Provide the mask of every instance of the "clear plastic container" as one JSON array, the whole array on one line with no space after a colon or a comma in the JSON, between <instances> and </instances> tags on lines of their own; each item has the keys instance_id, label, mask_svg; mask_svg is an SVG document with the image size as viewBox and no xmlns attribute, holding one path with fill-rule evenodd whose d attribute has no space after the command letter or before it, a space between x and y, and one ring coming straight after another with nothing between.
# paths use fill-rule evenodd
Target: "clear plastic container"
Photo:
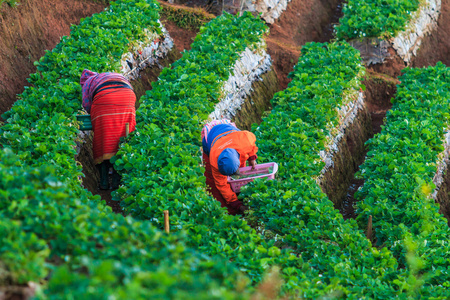
<instances>
[{"instance_id":1,"label":"clear plastic container","mask_svg":"<svg viewBox=\"0 0 450 300\"><path fill-rule=\"evenodd\" d=\"M232 190L236 193L240 193L240 188L245 185L252 181L256 178L261 178L274 179L276 174L278 170L278 164L274 162L269 162L271 163L258 164L255 166L255 170L252 170L252 167L250 166L239 168L240 176L247 176L244 178L234 179L228 176L228 182L231 186ZM274 169L269 173L270 168Z\"/></svg>"}]
</instances>

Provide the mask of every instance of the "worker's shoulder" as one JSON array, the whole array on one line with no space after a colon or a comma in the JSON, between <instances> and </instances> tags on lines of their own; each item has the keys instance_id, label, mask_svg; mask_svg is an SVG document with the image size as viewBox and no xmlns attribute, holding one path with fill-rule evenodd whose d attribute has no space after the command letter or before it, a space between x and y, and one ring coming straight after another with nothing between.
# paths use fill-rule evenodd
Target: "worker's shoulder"
<instances>
[{"instance_id":1,"label":"worker's shoulder","mask_svg":"<svg viewBox=\"0 0 450 300\"><path fill-rule=\"evenodd\" d=\"M256 139L255 135L251 132L246 130L242 130L232 133L234 134L240 138L246 138L251 141L257 140Z\"/></svg>"}]
</instances>

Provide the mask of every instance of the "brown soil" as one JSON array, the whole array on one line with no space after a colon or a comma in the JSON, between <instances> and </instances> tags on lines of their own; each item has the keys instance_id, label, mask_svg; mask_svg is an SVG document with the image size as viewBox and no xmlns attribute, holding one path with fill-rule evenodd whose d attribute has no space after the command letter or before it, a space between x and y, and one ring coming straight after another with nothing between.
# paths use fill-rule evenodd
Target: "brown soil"
<instances>
[{"instance_id":1,"label":"brown soil","mask_svg":"<svg viewBox=\"0 0 450 300\"><path fill-rule=\"evenodd\" d=\"M348 193L348 189L355 174L364 158L366 152L365 147L365 142L373 135L372 130L371 118L369 112L365 106L358 111L352 123L347 126L343 131L343 136L336 144L337 150L333 157L333 164L323 175L320 186L323 192L327 194L329 199L334 203L335 208L340 209L345 205L344 200Z\"/></svg>"},{"instance_id":2,"label":"brown soil","mask_svg":"<svg viewBox=\"0 0 450 300\"><path fill-rule=\"evenodd\" d=\"M372 131L372 135L368 136L371 138L376 134L381 132L381 127L384 123L387 111L392 108L391 99L396 94L396 85L400 83L397 79L384 74L377 73L372 69L383 69L390 74L399 74L402 69L396 69L394 66L398 67L403 65L396 65L388 62L389 66L375 66L368 69L366 78L363 82L366 88L364 93L365 97L365 103L371 117ZM341 213L345 219L352 218L356 218L355 206L357 202L354 196L359 187L360 187L364 184L364 180L355 178L354 174L359 170L359 166L364 162L368 149L364 149L363 153L359 153L360 157L358 165L355 169L355 172L350 180L346 195L342 198L342 204L339 208Z\"/></svg>"},{"instance_id":3,"label":"brown soil","mask_svg":"<svg viewBox=\"0 0 450 300\"><path fill-rule=\"evenodd\" d=\"M407 66L405 64L401 57L398 56L393 48L388 49L390 56L383 64L379 64L371 65L368 69L371 71L376 72L374 73L384 74L391 77L395 77L395 78L401 75L401 70Z\"/></svg>"},{"instance_id":4,"label":"brown soil","mask_svg":"<svg viewBox=\"0 0 450 300\"><path fill-rule=\"evenodd\" d=\"M44 50L52 50L59 41L61 37L70 33L70 25L79 23L80 19L102 11L105 5L94 1L80 0L63 1L45 0L23 0L17 7L13 8L5 4L0 6L0 38L0 84L0 115L11 108L16 99L16 94L22 93L27 83L26 79L30 74L35 72L36 68L32 63L44 55Z\"/></svg>"},{"instance_id":5,"label":"brown soil","mask_svg":"<svg viewBox=\"0 0 450 300\"><path fill-rule=\"evenodd\" d=\"M368 74L365 81L363 83L366 87L365 95L366 97L366 105L371 115L374 134L381 132L381 126L383 123L387 112L392 106L390 99L396 94L396 85L400 83L397 79L383 74L376 73L372 70L368 68ZM398 73L401 71L394 69L393 73Z\"/></svg>"},{"instance_id":6,"label":"brown soil","mask_svg":"<svg viewBox=\"0 0 450 300\"><path fill-rule=\"evenodd\" d=\"M292 0L276 22L270 26L270 34L267 39L268 51L272 58L274 67L280 84L280 89L285 89L290 81L286 76L293 70L293 66L297 63L301 48L305 43L313 41L318 42L323 42L328 41L333 37L330 31L333 22L338 19L341 13L340 8L342 1L336 0L327 1L323 0Z\"/></svg>"},{"instance_id":7,"label":"brown soil","mask_svg":"<svg viewBox=\"0 0 450 300\"><path fill-rule=\"evenodd\" d=\"M268 48L268 52L273 60L273 65L280 84L280 90L285 89L290 81L286 76L293 70L293 66L297 63L301 48L306 42L326 42L333 38L333 25L337 23L341 14L342 4L342 0L292 0L288 5L286 9L274 24L269 25L270 33L266 40ZM221 9L222 1L192 0L177 0L176 3L182 3L186 6L195 7L204 7L206 10L217 13ZM209 7L212 5L217 7ZM182 5L177 6L182 8Z\"/></svg>"},{"instance_id":8,"label":"brown soil","mask_svg":"<svg viewBox=\"0 0 450 300\"><path fill-rule=\"evenodd\" d=\"M179 52L181 52L185 50L187 51L191 49L191 45L198 31L196 30L192 30L188 29L180 28L172 21L170 21L162 17L161 21L169 33L169 34L173 40L176 47Z\"/></svg>"},{"instance_id":9,"label":"brown soil","mask_svg":"<svg viewBox=\"0 0 450 300\"><path fill-rule=\"evenodd\" d=\"M102 190L98 189L96 193L98 196L99 194L103 201L104 199L106 203L106 204L112 208L113 212L118 213L122 213L123 211L119 201L116 201L112 200L112 190Z\"/></svg>"},{"instance_id":10,"label":"brown soil","mask_svg":"<svg viewBox=\"0 0 450 300\"><path fill-rule=\"evenodd\" d=\"M36 291L36 285L34 282L30 282L26 285L12 285L0 286L0 299L5 300L23 300L32 299Z\"/></svg>"},{"instance_id":11,"label":"brown soil","mask_svg":"<svg viewBox=\"0 0 450 300\"><path fill-rule=\"evenodd\" d=\"M438 30L424 39L418 52L417 57L413 60L412 65L414 67L422 67L435 65L439 61L443 62L445 65L450 66L450 0L442 0L441 9L441 14L438 20Z\"/></svg>"}]
</instances>

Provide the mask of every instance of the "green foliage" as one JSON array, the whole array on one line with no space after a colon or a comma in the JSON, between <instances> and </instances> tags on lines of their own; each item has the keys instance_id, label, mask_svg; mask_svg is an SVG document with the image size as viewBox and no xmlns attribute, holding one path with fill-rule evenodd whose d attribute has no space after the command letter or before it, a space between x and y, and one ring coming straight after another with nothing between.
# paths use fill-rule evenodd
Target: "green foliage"
<instances>
[{"instance_id":1,"label":"green foliage","mask_svg":"<svg viewBox=\"0 0 450 300\"><path fill-rule=\"evenodd\" d=\"M75 139L78 133L74 115L80 106L81 92L79 80L83 68L99 71L120 71L119 59L132 42L142 37L144 28L161 33L158 21L158 6L154 1L136 0L123 0L112 3L110 7L102 13L81 21L80 25L72 27L71 37L64 37L59 44L36 63L38 72L30 76L31 87L27 88L13 108L4 115L8 122L0 128L0 140L3 148L0 152L0 212L3 244L0 248L0 262L1 278L11 285L32 280L38 282L51 272L49 288L42 297L54 299L83 297L93 299L114 297L128 300L131 294L135 299L197 297L202 299L247 298L249 293L244 290L249 281L229 262L217 257L209 257L192 249L186 245L187 236L182 232L167 235L151 226L149 222L142 223L113 213L110 208L80 186L81 167L75 161Z\"/></svg>"},{"instance_id":2,"label":"green foliage","mask_svg":"<svg viewBox=\"0 0 450 300\"><path fill-rule=\"evenodd\" d=\"M7 3L10 7L16 7L19 3L20 5L19 1L15 0L0 0L0 7L1 7L3 3Z\"/></svg>"},{"instance_id":3,"label":"green foliage","mask_svg":"<svg viewBox=\"0 0 450 300\"><path fill-rule=\"evenodd\" d=\"M246 47L256 48L268 28L258 19L246 12L242 17L235 17L229 14L225 14L213 20L200 30L200 34L195 40L190 51L184 53L182 58L173 64L172 68L163 70L153 88L141 100L141 105L137 115L137 129L119 151L115 162L116 168L123 172L123 186L118 189L114 199L120 199L125 211L137 218L149 220L156 225L162 227L163 222L162 215L163 210L169 210L171 214L171 223L174 227L188 229L191 245L208 255L218 254L231 260L242 270L247 272L254 282L260 282L266 269L275 264L282 264L294 267L300 274L304 268L299 260L287 250L281 250L274 246L274 241L265 241L244 221L237 217L228 215L218 202L206 193L205 188L204 170L200 165L200 132L202 125L221 97L220 88L228 78L234 64Z\"/></svg>"},{"instance_id":4,"label":"green foliage","mask_svg":"<svg viewBox=\"0 0 450 300\"><path fill-rule=\"evenodd\" d=\"M111 295L124 300L131 294L136 299L147 299L154 297L183 298L187 295L194 295L200 298L235 299L238 293L243 299L249 295L244 290L247 280L228 262L216 257L210 258L186 246L186 236L182 231L168 235L153 227L147 222L143 223L112 213L111 208L88 199L89 195L86 190L80 197L64 183L58 180L54 168L44 165L37 168L24 166L8 148L0 151L0 200L2 245L0 249L0 268L11 283L24 283L29 280L38 281L55 267L44 263L44 259L60 266L52 275L46 295L51 299L87 297L89 299L106 299Z\"/></svg>"},{"instance_id":5,"label":"green foliage","mask_svg":"<svg viewBox=\"0 0 450 300\"><path fill-rule=\"evenodd\" d=\"M38 281L47 275L48 271L45 264L45 260L48 256L50 251L45 241L40 239L33 233L23 231L20 222L10 220L1 214L0 215L1 219L0 224L0 238L2 242L0 246L0 285L7 285L13 283L25 284L30 281Z\"/></svg>"},{"instance_id":6,"label":"green foliage","mask_svg":"<svg viewBox=\"0 0 450 300\"><path fill-rule=\"evenodd\" d=\"M267 230L276 233L276 239L266 239L257 233L243 220L226 214L216 201L205 193L203 170L200 166L200 128L220 96L218 83L225 81L229 70L214 64L214 56L224 60L223 66L231 66L244 46L229 52L230 37L239 27L248 32L255 32L235 24L242 20L225 15L207 24L193 46L173 68L164 70L157 84L141 101L136 130L117 156L116 165L124 174L124 184L117 192L116 199L121 199L125 210L137 218L146 219L161 227L163 210L170 210L172 220L177 227L187 229L191 245L209 255L219 254L231 260L256 283L261 281L263 272L274 265L279 265L284 282L283 293L307 298L328 297L369 297L390 298L407 290L411 286L406 281L404 272L397 270L397 262L386 249L376 250L358 229L355 221L345 222L311 177L319 174L323 164L317 161L319 151L325 148L325 138L339 121L336 109L359 90L363 71L357 52L347 44L311 44L303 47L303 55L293 74L293 81L287 90L278 94L273 100L274 110L264 121L257 132L262 153L261 159L281 162L280 175L283 181L258 181L246 192L257 217ZM222 28L214 31L209 28ZM281 144L284 150L279 152Z\"/></svg>"},{"instance_id":7,"label":"green foliage","mask_svg":"<svg viewBox=\"0 0 450 300\"><path fill-rule=\"evenodd\" d=\"M400 31L404 30L410 21L413 14L417 12L421 3L421 0L366 0L362 1L354 0L350 0L343 6L343 16L339 21L340 24L336 27L336 36L340 39L348 39L368 37L376 37L385 38L394 37Z\"/></svg>"},{"instance_id":8,"label":"green foliage","mask_svg":"<svg viewBox=\"0 0 450 300\"><path fill-rule=\"evenodd\" d=\"M361 175L366 183L356 195L358 199L363 200L358 207L359 216L358 220L361 226L367 221L369 215L373 216L377 244L387 246L399 260L400 266L407 266L411 274L424 274L428 284L448 286L450 279L448 272L450 264L450 250L447 241L450 235L447 221L439 212L439 206L431 196L434 187L433 178L437 171L437 164L443 156L445 135L450 125L450 69L439 62L435 67L416 69L404 69L404 73L400 78L401 83L398 87L392 110L388 112L382 132L366 143L369 149L365 163L361 167ZM415 253L417 258L411 260L410 252Z\"/></svg>"},{"instance_id":9,"label":"green foliage","mask_svg":"<svg viewBox=\"0 0 450 300\"><path fill-rule=\"evenodd\" d=\"M190 51L184 52L183 57L169 68L163 70L153 88L147 95L141 98L141 105L137 113L137 130L131 134L131 139L121 149L116 157L116 168L123 171L125 187L118 189L118 198L122 199L126 210L137 217L149 219L170 207L173 211L171 219L175 224L191 220L189 213L199 214L204 208L184 204L187 200L196 202L198 195L204 194L204 179L202 175L202 169L199 165L200 133L202 125L220 98L220 87L227 79L234 63L245 48L255 46L266 32L267 28L262 22L247 14L237 19L228 13L203 26ZM207 200L208 205L220 210L214 201ZM176 213L182 206L185 212L181 215ZM133 169L129 174L125 172Z\"/></svg>"},{"instance_id":10,"label":"green foliage","mask_svg":"<svg viewBox=\"0 0 450 300\"><path fill-rule=\"evenodd\" d=\"M354 221L344 221L342 216L323 192L315 180L320 174L324 165L319 155L319 151L327 151L327 142L336 132L332 129L337 128L342 120L337 109L354 101L360 89L364 72L358 52L346 43L335 43L329 44L309 43L302 47L302 54L293 71L289 76L292 80L286 90L277 93L272 101L274 108L258 127L254 128L260 150L259 160L279 162L278 180L271 181L259 180L245 187L241 195L254 210L254 214L266 230L272 231L286 244L300 254L305 261L319 271L314 277L298 279L311 281L310 286L302 291L304 298L316 298L320 296L362 298L390 298L403 292L390 282L393 278L404 283L403 272L397 272L397 263L390 252L385 249L375 250Z\"/></svg>"},{"instance_id":11,"label":"green foliage","mask_svg":"<svg viewBox=\"0 0 450 300\"><path fill-rule=\"evenodd\" d=\"M179 8L167 5L162 4L161 15L167 18L167 20L173 21L177 26L181 28L185 28L191 30L199 30L201 26L205 25L208 22L214 18L214 16L207 13L200 9Z\"/></svg>"},{"instance_id":12,"label":"green foliage","mask_svg":"<svg viewBox=\"0 0 450 300\"><path fill-rule=\"evenodd\" d=\"M131 43L143 37L144 33L144 28L161 34L158 11L159 7L155 2L143 0L123 0L112 3L108 9L101 13L82 20L78 26L72 26L70 37L63 37L58 45L52 51L48 51L39 61L35 62L38 72L30 75L29 82L33 85L26 88L10 111L6 112L3 117L8 123L0 128L0 141L4 146L11 147L21 160L36 166L48 162L58 169L57 173L75 188L79 185L78 177L82 175L80 166L75 163L75 139L78 131L75 122L74 114L79 110L81 101L81 88L79 82L81 72L86 68L99 72L108 71L120 72L120 58L129 48Z\"/></svg>"}]
</instances>

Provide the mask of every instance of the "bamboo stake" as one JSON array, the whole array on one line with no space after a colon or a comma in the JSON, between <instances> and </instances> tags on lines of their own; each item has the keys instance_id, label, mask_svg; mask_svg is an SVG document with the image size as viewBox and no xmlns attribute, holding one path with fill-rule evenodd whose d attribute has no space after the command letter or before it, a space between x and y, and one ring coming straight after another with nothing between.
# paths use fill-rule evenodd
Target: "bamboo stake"
<instances>
[{"instance_id":1,"label":"bamboo stake","mask_svg":"<svg viewBox=\"0 0 450 300\"><path fill-rule=\"evenodd\" d=\"M372 215L369 216L369 217L367 229L366 236L371 242L372 240Z\"/></svg>"},{"instance_id":2,"label":"bamboo stake","mask_svg":"<svg viewBox=\"0 0 450 300\"><path fill-rule=\"evenodd\" d=\"M169 218L169 212L170 211L166 210L164 212L164 229L166 233L170 233Z\"/></svg>"},{"instance_id":3,"label":"bamboo stake","mask_svg":"<svg viewBox=\"0 0 450 300\"><path fill-rule=\"evenodd\" d=\"M126 138L129 134L129 123L126 123L125 125L126 129L125 127L126 131Z\"/></svg>"}]
</instances>

